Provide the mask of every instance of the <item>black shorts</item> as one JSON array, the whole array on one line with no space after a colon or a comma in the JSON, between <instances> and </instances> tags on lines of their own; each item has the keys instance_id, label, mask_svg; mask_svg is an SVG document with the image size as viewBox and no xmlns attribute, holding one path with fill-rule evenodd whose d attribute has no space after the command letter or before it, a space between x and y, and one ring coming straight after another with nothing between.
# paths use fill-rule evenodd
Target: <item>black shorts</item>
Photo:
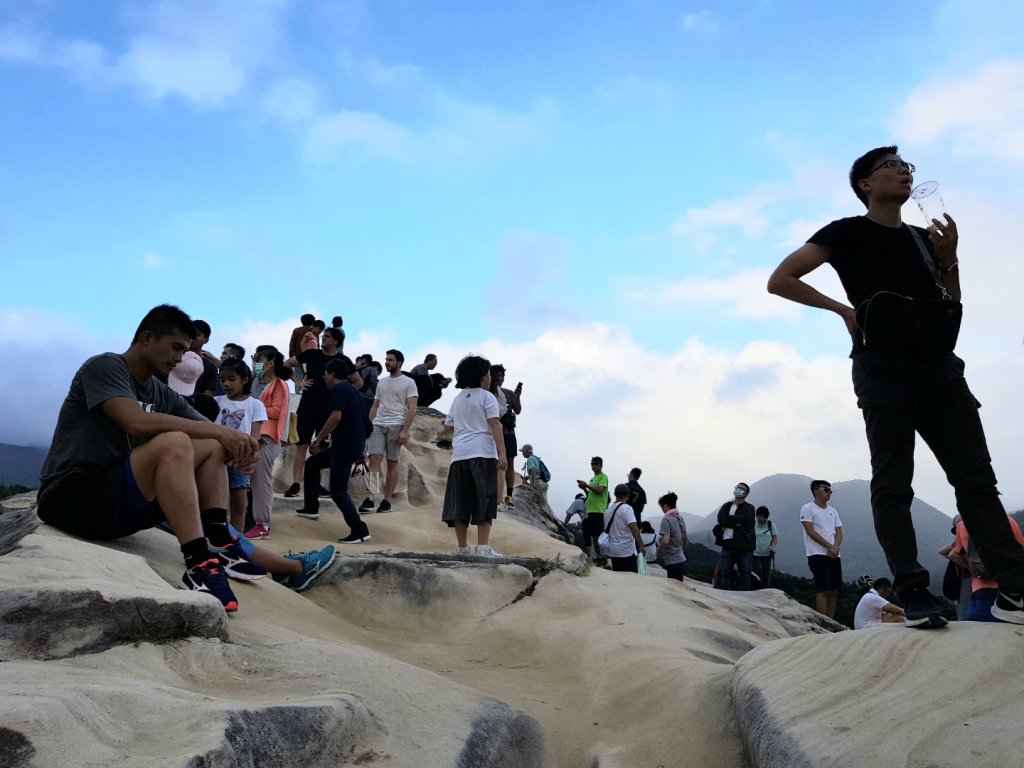
<instances>
[{"instance_id":1,"label":"black shorts","mask_svg":"<svg viewBox=\"0 0 1024 768\"><path fill-rule=\"evenodd\" d=\"M842 573L841 558L835 558L824 555L813 555L808 557L808 564L814 578L816 592L840 591L842 584Z\"/></svg>"},{"instance_id":2,"label":"black shorts","mask_svg":"<svg viewBox=\"0 0 1024 768\"><path fill-rule=\"evenodd\" d=\"M585 533L584 535L585 541L591 541L596 543L601 533L604 533L604 513L587 513L585 523Z\"/></svg>"},{"instance_id":3,"label":"black shorts","mask_svg":"<svg viewBox=\"0 0 1024 768\"><path fill-rule=\"evenodd\" d=\"M164 514L156 500L147 500L142 494L132 473L129 456L108 466L84 465L72 470L58 480L48 483L39 490L37 514L44 522L80 538L96 540L111 540L131 535L138 531L154 527L166 521Z\"/></svg>"},{"instance_id":4,"label":"black shorts","mask_svg":"<svg viewBox=\"0 0 1024 768\"><path fill-rule=\"evenodd\" d=\"M326 420L326 416L322 409L310 409L312 410L297 413L297 419L296 430L298 438L297 444L304 445L308 445L311 441L312 437L319 432Z\"/></svg>"},{"instance_id":5,"label":"black shorts","mask_svg":"<svg viewBox=\"0 0 1024 768\"><path fill-rule=\"evenodd\" d=\"M452 462L448 475L443 504L442 521L453 527L456 523L476 525L490 523L497 515L497 459L477 457Z\"/></svg>"},{"instance_id":6,"label":"black shorts","mask_svg":"<svg viewBox=\"0 0 1024 768\"><path fill-rule=\"evenodd\" d=\"M512 465L513 459L517 456L518 452L516 435L514 431L510 432L503 432L503 440L508 461L510 468Z\"/></svg>"}]
</instances>

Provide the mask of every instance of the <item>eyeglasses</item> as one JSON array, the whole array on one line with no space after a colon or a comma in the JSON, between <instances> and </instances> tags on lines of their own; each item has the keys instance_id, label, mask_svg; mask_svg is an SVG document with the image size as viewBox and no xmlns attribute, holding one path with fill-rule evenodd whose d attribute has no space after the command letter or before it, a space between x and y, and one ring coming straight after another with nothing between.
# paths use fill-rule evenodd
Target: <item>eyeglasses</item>
<instances>
[{"instance_id":1,"label":"eyeglasses","mask_svg":"<svg viewBox=\"0 0 1024 768\"><path fill-rule=\"evenodd\" d=\"M916 172L916 167L913 163L908 163L900 159L889 159L884 161L883 161L872 169L868 175L872 174L879 169L885 168L898 171L904 169L905 169L912 175Z\"/></svg>"}]
</instances>

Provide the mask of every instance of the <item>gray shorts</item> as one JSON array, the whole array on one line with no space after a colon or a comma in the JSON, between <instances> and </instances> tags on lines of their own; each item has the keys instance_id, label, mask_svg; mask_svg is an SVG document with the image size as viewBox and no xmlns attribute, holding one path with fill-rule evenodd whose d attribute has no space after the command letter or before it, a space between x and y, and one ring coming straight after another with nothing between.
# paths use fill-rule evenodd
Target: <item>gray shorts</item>
<instances>
[{"instance_id":1,"label":"gray shorts","mask_svg":"<svg viewBox=\"0 0 1024 768\"><path fill-rule=\"evenodd\" d=\"M374 424L373 431L365 443L368 455L384 455L388 461L398 461L401 447L398 440L403 425L384 425Z\"/></svg>"}]
</instances>

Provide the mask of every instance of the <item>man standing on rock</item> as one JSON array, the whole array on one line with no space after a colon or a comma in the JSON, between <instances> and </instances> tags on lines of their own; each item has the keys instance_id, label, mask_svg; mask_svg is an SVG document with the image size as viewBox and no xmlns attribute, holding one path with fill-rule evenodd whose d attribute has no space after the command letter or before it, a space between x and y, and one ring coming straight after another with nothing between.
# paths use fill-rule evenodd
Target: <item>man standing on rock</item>
<instances>
[{"instance_id":1,"label":"man standing on rock","mask_svg":"<svg viewBox=\"0 0 1024 768\"><path fill-rule=\"evenodd\" d=\"M843 537L842 524L836 509L829 504L832 492L830 484L822 480L813 480L810 487L814 500L801 507L800 520L804 530L805 551L810 569L814 579L816 592L816 611L830 618L834 618L836 609L838 593L842 585L841 548Z\"/></svg>"},{"instance_id":2,"label":"man standing on rock","mask_svg":"<svg viewBox=\"0 0 1024 768\"><path fill-rule=\"evenodd\" d=\"M604 516L609 504L609 479L603 472L603 458L596 456L591 459L591 468L594 475L590 481L577 480L578 487L587 494L585 502L586 518L585 525L588 530L593 547L593 556L596 561L602 561L602 555L598 542L598 538L604 529Z\"/></svg>"},{"instance_id":3,"label":"man standing on rock","mask_svg":"<svg viewBox=\"0 0 1024 768\"><path fill-rule=\"evenodd\" d=\"M735 566L736 590L749 591L755 544L754 526L755 522L755 508L746 500L750 490L746 483L740 482L733 488L733 500L723 504L718 511L717 522L722 528L722 542L714 587L718 589L729 589L733 582Z\"/></svg>"},{"instance_id":4,"label":"man standing on rock","mask_svg":"<svg viewBox=\"0 0 1024 768\"><path fill-rule=\"evenodd\" d=\"M645 491L638 481L642 473L642 469L635 467L629 472L626 485L630 488L630 493L629 504L633 509L637 525L642 524L642 514L647 502L647 497Z\"/></svg>"},{"instance_id":5,"label":"man standing on rock","mask_svg":"<svg viewBox=\"0 0 1024 768\"><path fill-rule=\"evenodd\" d=\"M126 353L105 353L89 358L76 373L60 411L51 446L41 470L37 515L46 523L89 541L117 539L168 522L178 539L187 569L181 583L183 588L206 592L217 598L228 612L237 610L237 602L225 575L250 580L269 571L287 578L296 589L304 588L333 560L334 548L283 559L239 540L228 526L228 481L225 464L247 473L256 466L258 443L250 435L209 422L157 377L165 376L181 360L196 332L190 317L176 307L163 304L151 310L141 322Z\"/></svg>"},{"instance_id":6,"label":"man standing on rock","mask_svg":"<svg viewBox=\"0 0 1024 768\"><path fill-rule=\"evenodd\" d=\"M894 577L894 589L904 606L907 627L942 627L946 624L936 600L928 590L929 573L919 562L911 512L915 432L926 441L956 492L957 506L989 572L994 574L1000 590L991 613L1003 621L1024 624L1024 549L1014 538L1001 503L975 398L964 379L964 362L953 353L961 312L957 223L949 216L932 220L927 230L903 224L900 210L912 192L914 166L901 158L895 145L870 150L854 162L848 179L855 194L867 208L866 215L837 220L822 228L778 266L767 283L769 292L802 304L839 314L853 339L852 376L858 404L863 412L872 465L871 498L875 530ZM850 305L824 295L801 279L827 262L837 271Z\"/></svg>"},{"instance_id":7,"label":"man standing on rock","mask_svg":"<svg viewBox=\"0 0 1024 768\"><path fill-rule=\"evenodd\" d=\"M378 513L389 512L392 508L391 500L398 482L399 460L401 447L407 443L411 424L416 414L418 393L415 381L403 374L401 368L404 361L404 354L395 348L386 351L385 366L388 375L378 381L375 398L369 416L373 424L373 431L367 444L367 451L369 455L369 471L368 482L374 495L380 488L380 474L382 458L387 457L387 472L382 499L377 508ZM360 507L360 511L370 511L373 505L372 498L367 498Z\"/></svg>"}]
</instances>

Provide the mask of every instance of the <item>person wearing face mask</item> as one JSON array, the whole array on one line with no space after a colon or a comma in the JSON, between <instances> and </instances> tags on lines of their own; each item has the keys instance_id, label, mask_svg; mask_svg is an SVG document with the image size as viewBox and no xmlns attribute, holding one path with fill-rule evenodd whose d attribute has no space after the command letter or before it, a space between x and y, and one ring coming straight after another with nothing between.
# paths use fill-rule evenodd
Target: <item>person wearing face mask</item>
<instances>
[{"instance_id":1,"label":"person wearing face mask","mask_svg":"<svg viewBox=\"0 0 1024 768\"><path fill-rule=\"evenodd\" d=\"M260 446L257 466L252 476L252 512L254 524L243 533L246 539L266 539L270 537L270 520L273 503L273 489L272 470L275 462L282 452L282 441L286 438L289 421L289 387L287 383L292 378L292 370L284 364L282 355L275 347L260 347L255 357L253 366L254 380L262 383L259 399L264 405L267 416L261 427L259 442Z\"/></svg>"},{"instance_id":2,"label":"person wearing face mask","mask_svg":"<svg viewBox=\"0 0 1024 768\"><path fill-rule=\"evenodd\" d=\"M717 522L722 528L722 543L714 585L715 589L730 589L734 567L736 568L736 590L749 591L756 538L754 530L755 518L755 507L746 500L750 489L748 484L741 482L733 488L733 499L723 504L717 513Z\"/></svg>"}]
</instances>

